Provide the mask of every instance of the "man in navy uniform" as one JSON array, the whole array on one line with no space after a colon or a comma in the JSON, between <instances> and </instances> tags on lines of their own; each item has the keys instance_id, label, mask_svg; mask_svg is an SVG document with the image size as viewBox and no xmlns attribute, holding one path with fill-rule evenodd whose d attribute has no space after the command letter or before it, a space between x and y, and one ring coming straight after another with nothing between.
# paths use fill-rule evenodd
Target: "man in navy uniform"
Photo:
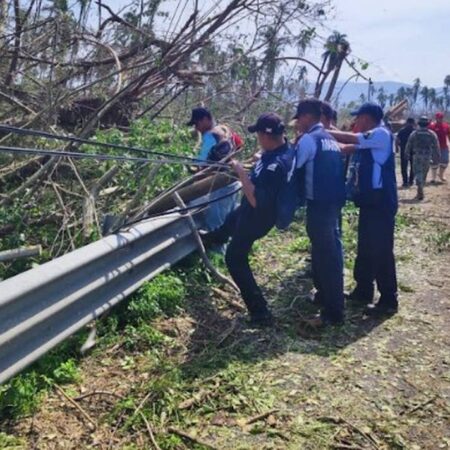
<instances>
[{"instance_id":1,"label":"man in navy uniform","mask_svg":"<svg viewBox=\"0 0 450 450\"><path fill-rule=\"evenodd\" d=\"M406 150L407 143L410 136L415 130L415 122L414 118L408 118L404 127L398 132L396 140L396 145L400 150L401 168L403 183L403 187L406 188L412 185L415 178L413 168L413 158ZM409 169L409 175L408 172L408 167Z\"/></svg>"},{"instance_id":2,"label":"man in navy uniform","mask_svg":"<svg viewBox=\"0 0 450 450\"><path fill-rule=\"evenodd\" d=\"M332 129L337 127L337 111L332 107L330 103L322 101L321 112L321 121L325 128L326 129Z\"/></svg>"},{"instance_id":3,"label":"man in navy uniform","mask_svg":"<svg viewBox=\"0 0 450 450\"><path fill-rule=\"evenodd\" d=\"M263 294L256 281L249 265L249 254L255 241L265 236L275 226L277 219L277 205L280 191L286 179L287 172L280 159L288 152L289 146L284 136L285 127L280 117L273 113L265 113L259 117L255 125L248 127L249 132L257 134L258 141L262 149L261 156L249 175L241 164L235 160L231 163L242 184L243 196L240 206L236 210L229 214L223 226L209 234L205 237L206 241L213 243L224 243L231 237L226 253L225 259L229 272L240 290L250 315L250 324L257 326L272 326L273 318Z\"/></svg>"},{"instance_id":4,"label":"man in navy uniform","mask_svg":"<svg viewBox=\"0 0 450 450\"><path fill-rule=\"evenodd\" d=\"M360 133L330 132L339 142L347 145L343 147L343 151L354 152L352 176L348 188L356 204L360 209L358 232L358 248L354 271L354 277L357 284L354 290L349 296L350 300L367 305L366 314L377 315L396 314L398 307L397 281L394 251L394 238L395 218L398 207L398 202L395 169L394 139L390 131L382 125L383 109L375 103L365 103L351 115L356 116L356 126ZM376 282L381 295L378 303L374 304L374 282Z\"/></svg>"},{"instance_id":5,"label":"man in navy uniform","mask_svg":"<svg viewBox=\"0 0 450 450\"><path fill-rule=\"evenodd\" d=\"M322 103L314 98L299 102L296 115L298 128L303 134L297 145L297 169L305 167L305 188L307 203L307 232L311 242L312 250L312 268L314 285L317 290L316 299L322 307L321 313L308 323L317 326L342 324L344 317L343 262L343 250L338 225L341 209L345 202L345 188L344 165L341 152L338 144L321 123Z\"/></svg>"}]
</instances>

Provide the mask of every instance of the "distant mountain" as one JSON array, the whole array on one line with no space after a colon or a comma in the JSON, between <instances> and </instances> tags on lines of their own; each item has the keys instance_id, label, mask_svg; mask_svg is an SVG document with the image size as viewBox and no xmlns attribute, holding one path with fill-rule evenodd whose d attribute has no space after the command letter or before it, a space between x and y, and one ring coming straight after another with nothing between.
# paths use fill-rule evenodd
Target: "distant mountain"
<instances>
[{"instance_id":1,"label":"distant mountain","mask_svg":"<svg viewBox=\"0 0 450 450\"><path fill-rule=\"evenodd\" d=\"M349 82L344 87L344 82L338 82L336 87L334 97L341 91L339 98L339 105L342 106L350 102L354 101L358 102L362 93L367 99L368 93L368 83L354 82ZM400 87L411 87L410 84L392 81L386 81L384 82L374 82L373 87L377 92L382 87L387 95L396 94ZM328 86L326 82L324 89L325 93ZM376 92L375 94L373 100L376 101Z\"/></svg>"}]
</instances>

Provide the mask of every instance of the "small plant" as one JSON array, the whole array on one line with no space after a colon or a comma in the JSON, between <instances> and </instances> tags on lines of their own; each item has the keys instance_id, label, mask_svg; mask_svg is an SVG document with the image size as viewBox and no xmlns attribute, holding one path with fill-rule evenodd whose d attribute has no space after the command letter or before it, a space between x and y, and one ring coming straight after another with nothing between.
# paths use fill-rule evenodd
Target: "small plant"
<instances>
[{"instance_id":1,"label":"small plant","mask_svg":"<svg viewBox=\"0 0 450 450\"><path fill-rule=\"evenodd\" d=\"M24 440L20 438L15 437L2 432L0 432L0 449L5 450L24 450L28 447L27 446Z\"/></svg>"},{"instance_id":2,"label":"small plant","mask_svg":"<svg viewBox=\"0 0 450 450\"><path fill-rule=\"evenodd\" d=\"M7 384L0 387L0 419L5 419L13 417L18 417L27 415L33 412L39 403L42 391L45 384L45 380L34 372L31 372L26 374L15 377Z\"/></svg>"},{"instance_id":3,"label":"small plant","mask_svg":"<svg viewBox=\"0 0 450 450\"><path fill-rule=\"evenodd\" d=\"M442 251L450 250L450 231L443 230L439 230L439 231L429 235L426 239L428 243L429 243L439 252L444 252Z\"/></svg>"},{"instance_id":4,"label":"small plant","mask_svg":"<svg viewBox=\"0 0 450 450\"><path fill-rule=\"evenodd\" d=\"M80 380L80 373L75 360L74 359L70 359L61 363L53 372L54 380L58 383L65 383L76 382Z\"/></svg>"},{"instance_id":5,"label":"small plant","mask_svg":"<svg viewBox=\"0 0 450 450\"><path fill-rule=\"evenodd\" d=\"M289 245L288 249L290 253L291 252L294 253L299 252L308 252L310 248L310 240L305 236L301 236L297 238Z\"/></svg>"},{"instance_id":6,"label":"small plant","mask_svg":"<svg viewBox=\"0 0 450 450\"><path fill-rule=\"evenodd\" d=\"M185 298L186 294L184 286L181 280L177 277L173 275L161 275L150 282L144 284L131 301L128 306L128 311L131 320L137 323L144 321L149 321L161 315L171 316L175 314L181 307Z\"/></svg>"},{"instance_id":7,"label":"small plant","mask_svg":"<svg viewBox=\"0 0 450 450\"><path fill-rule=\"evenodd\" d=\"M124 336L124 343L125 347L129 350L141 350L146 347L155 346L159 345L165 342L168 338L150 325L146 323L141 323L137 326L129 325L126 326Z\"/></svg>"}]
</instances>

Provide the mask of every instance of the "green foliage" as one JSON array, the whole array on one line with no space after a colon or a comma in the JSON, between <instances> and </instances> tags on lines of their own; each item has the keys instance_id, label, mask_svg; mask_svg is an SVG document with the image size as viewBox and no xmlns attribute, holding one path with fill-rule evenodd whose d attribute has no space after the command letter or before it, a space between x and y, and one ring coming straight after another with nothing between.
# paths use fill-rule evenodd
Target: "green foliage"
<instances>
[{"instance_id":1,"label":"green foliage","mask_svg":"<svg viewBox=\"0 0 450 450\"><path fill-rule=\"evenodd\" d=\"M15 377L7 383L0 387L0 419L21 417L30 414L35 410L46 391L54 382L59 383L75 383L81 381L81 375L76 360L77 352L86 336L86 332L82 332L65 342L56 349L46 355L38 361L26 372Z\"/></svg>"},{"instance_id":2,"label":"green foliage","mask_svg":"<svg viewBox=\"0 0 450 450\"><path fill-rule=\"evenodd\" d=\"M136 323L143 321L149 321L160 315L172 316L182 307L186 293L183 283L178 277L168 274L164 274L157 277L153 280L143 285L128 305L128 311L130 320Z\"/></svg>"},{"instance_id":3,"label":"green foliage","mask_svg":"<svg viewBox=\"0 0 450 450\"><path fill-rule=\"evenodd\" d=\"M138 326L128 325L125 327L124 334L124 346L129 350L141 350L149 347L153 347L158 346L167 341L169 338L157 330L149 324L145 323L140 323Z\"/></svg>"},{"instance_id":4,"label":"green foliage","mask_svg":"<svg viewBox=\"0 0 450 450\"><path fill-rule=\"evenodd\" d=\"M74 359L70 359L61 363L53 372L54 381L58 383L65 383L76 382L80 380L80 374L79 369L75 360Z\"/></svg>"},{"instance_id":5,"label":"green foliage","mask_svg":"<svg viewBox=\"0 0 450 450\"><path fill-rule=\"evenodd\" d=\"M38 405L43 392L42 390L45 386L45 380L35 372L31 372L14 377L8 384L0 386L0 419L4 419L23 416L32 413Z\"/></svg>"},{"instance_id":6,"label":"green foliage","mask_svg":"<svg viewBox=\"0 0 450 450\"><path fill-rule=\"evenodd\" d=\"M438 252L441 252L450 250L450 231L443 229L445 230L439 230L429 234L426 239L428 243L432 245Z\"/></svg>"},{"instance_id":7,"label":"green foliage","mask_svg":"<svg viewBox=\"0 0 450 450\"><path fill-rule=\"evenodd\" d=\"M309 239L306 235L304 236L300 236L291 242L288 248L289 251L294 253L297 252L305 252L309 251L310 247L310 243Z\"/></svg>"},{"instance_id":8,"label":"green foliage","mask_svg":"<svg viewBox=\"0 0 450 450\"><path fill-rule=\"evenodd\" d=\"M5 450L25 450L27 447L26 442L21 438L17 438L15 437L2 432L0 432L0 449Z\"/></svg>"}]
</instances>

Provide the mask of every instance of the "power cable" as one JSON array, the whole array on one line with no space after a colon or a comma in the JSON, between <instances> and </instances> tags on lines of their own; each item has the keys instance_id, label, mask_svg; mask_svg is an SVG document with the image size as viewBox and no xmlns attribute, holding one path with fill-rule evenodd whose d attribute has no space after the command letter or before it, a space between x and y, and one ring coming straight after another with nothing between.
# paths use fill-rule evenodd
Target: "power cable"
<instances>
[{"instance_id":1,"label":"power cable","mask_svg":"<svg viewBox=\"0 0 450 450\"><path fill-rule=\"evenodd\" d=\"M0 146L0 152L4 152L18 154L27 154L45 156L62 158L63 157L67 157L75 159L90 159L104 161L108 160L115 161L128 161L136 163L179 164L213 167L225 167L229 168L229 166L222 163L212 163L205 161L193 160L195 161L179 161L168 159L156 159L137 157L133 157L117 155L95 154L76 152L57 150L48 150Z\"/></svg>"},{"instance_id":2,"label":"power cable","mask_svg":"<svg viewBox=\"0 0 450 450\"><path fill-rule=\"evenodd\" d=\"M136 152L178 160L192 163L193 165L229 167L228 165L223 163L211 163L204 161L200 161L195 158L163 152L155 151L131 146L127 146L119 144L105 143L82 138L59 135L38 130L24 129L0 124L0 131L11 133L24 136L29 136L42 137L48 139L58 140L68 142L85 144L105 148L110 148L127 151Z\"/></svg>"},{"instance_id":3,"label":"power cable","mask_svg":"<svg viewBox=\"0 0 450 450\"><path fill-rule=\"evenodd\" d=\"M212 200L210 200L194 205L188 206L184 208L175 209L159 213L152 214L132 221L126 222L113 231L114 233L129 227L135 224L149 219L153 219L170 215L180 213L178 214L182 214L194 210L198 209L200 210L207 207L212 204L232 196L240 192L243 189L240 187L235 190L231 192L218 197Z\"/></svg>"}]
</instances>

